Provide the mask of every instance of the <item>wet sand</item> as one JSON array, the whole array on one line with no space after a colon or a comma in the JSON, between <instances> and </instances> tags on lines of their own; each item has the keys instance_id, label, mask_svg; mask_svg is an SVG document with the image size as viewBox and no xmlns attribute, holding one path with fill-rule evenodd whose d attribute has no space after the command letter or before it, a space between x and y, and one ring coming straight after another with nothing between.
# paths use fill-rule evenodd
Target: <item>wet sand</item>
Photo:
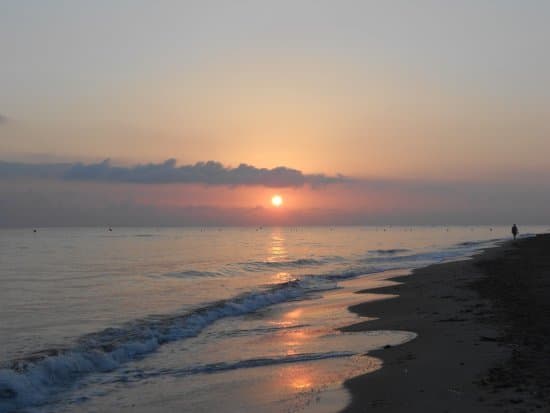
<instances>
[{"instance_id":1,"label":"wet sand","mask_svg":"<svg viewBox=\"0 0 550 413\"><path fill-rule=\"evenodd\" d=\"M550 396L547 392L550 382L550 234L536 237L508 243L486 251L472 259L435 265L413 271L411 275L395 278L397 285L359 292L395 294L399 297L381 301L369 302L350 307L351 311L361 316L378 317L378 320L362 322L343 328L344 331L374 330L378 329L415 331L419 335L414 341L399 346L368 353L383 360L383 369L348 380L345 384L353 399L344 412L507 412L548 411Z\"/></svg>"}]
</instances>

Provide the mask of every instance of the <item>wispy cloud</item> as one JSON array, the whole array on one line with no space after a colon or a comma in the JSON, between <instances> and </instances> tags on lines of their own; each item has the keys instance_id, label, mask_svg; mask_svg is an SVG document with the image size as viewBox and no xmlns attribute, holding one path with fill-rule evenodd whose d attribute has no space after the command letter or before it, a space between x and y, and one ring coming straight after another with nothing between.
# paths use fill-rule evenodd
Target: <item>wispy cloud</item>
<instances>
[{"instance_id":1,"label":"wispy cloud","mask_svg":"<svg viewBox=\"0 0 550 413\"><path fill-rule=\"evenodd\" d=\"M340 175L330 176L323 174L306 174L299 170L282 166L270 169L266 168L259 168L245 164L241 164L237 167L228 167L216 161L200 162L195 164L178 166L176 160L170 159L160 163L152 163L133 166L114 166L108 159L102 162L89 164L78 163L60 164L36 164L5 162L0 162L0 177L56 177L62 180L152 184L179 183L213 185L242 186L261 186L277 188L309 186L318 187L330 184L345 182L350 179Z\"/></svg>"}]
</instances>

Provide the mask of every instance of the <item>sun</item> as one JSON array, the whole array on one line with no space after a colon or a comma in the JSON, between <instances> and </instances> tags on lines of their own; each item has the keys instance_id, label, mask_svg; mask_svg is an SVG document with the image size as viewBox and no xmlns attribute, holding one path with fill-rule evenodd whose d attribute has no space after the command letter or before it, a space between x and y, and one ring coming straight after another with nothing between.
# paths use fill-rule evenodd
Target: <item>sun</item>
<instances>
[{"instance_id":1,"label":"sun","mask_svg":"<svg viewBox=\"0 0 550 413\"><path fill-rule=\"evenodd\" d=\"M279 195L274 195L271 200L272 205L276 207L280 207L283 203L283 198Z\"/></svg>"}]
</instances>

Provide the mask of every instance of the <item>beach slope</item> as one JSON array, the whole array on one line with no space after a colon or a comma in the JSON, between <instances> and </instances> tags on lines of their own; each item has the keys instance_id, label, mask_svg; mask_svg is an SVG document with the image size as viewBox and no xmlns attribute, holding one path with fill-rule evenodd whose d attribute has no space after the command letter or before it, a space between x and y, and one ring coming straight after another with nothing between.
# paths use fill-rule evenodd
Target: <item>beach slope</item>
<instances>
[{"instance_id":1,"label":"beach slope","mask_svg":"<svg viewBox=\"0 0 550 413\"><path fill-rule=\"evenodd\" d=\"M346 331L389 329L414 331L419 334L415 340L402 346L387 348L369 354L383 359L384 367L376 372L350 379L344 384L353 397L344 412L475 412L530 411L546 409L549 405L544 392L550 382L550 374L544 366L550 365L549 347L550 327L550 295L550 235L540 235L487 250L472 259L434 265L413 271L409 276L394 278L401 284L367 291L399 295L391 300L368 302L351 307L349 310L362 316L379 317L374 321L361 322L342 329Z\"/></svg>"}]
</instances>

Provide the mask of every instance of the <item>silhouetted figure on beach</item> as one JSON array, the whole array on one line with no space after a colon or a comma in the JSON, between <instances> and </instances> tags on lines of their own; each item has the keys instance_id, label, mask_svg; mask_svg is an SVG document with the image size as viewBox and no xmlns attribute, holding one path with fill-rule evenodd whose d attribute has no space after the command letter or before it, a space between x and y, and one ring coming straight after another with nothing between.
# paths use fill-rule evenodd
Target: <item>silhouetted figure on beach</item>
<instances>
[{"instance_id":1,"label":"silhouetted figure on beach","mask_svg":"<svg viewBox=\"0 0 550 413\"><path fill-rule=\"evenodd\" d=\"M516 238L518 234L518 228L516 224L513 224L511 231L513 235L514 240L516 240Z\"/></svg>"}]
</instances>

